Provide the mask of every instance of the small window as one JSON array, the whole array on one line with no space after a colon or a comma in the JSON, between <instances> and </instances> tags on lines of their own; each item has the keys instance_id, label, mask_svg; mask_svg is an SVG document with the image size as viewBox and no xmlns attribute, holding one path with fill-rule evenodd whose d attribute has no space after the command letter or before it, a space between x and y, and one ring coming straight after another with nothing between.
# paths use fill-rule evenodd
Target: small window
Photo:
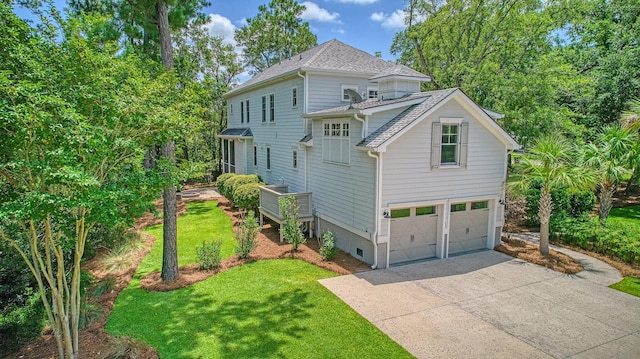
<instances>
[{"instance_id":1,"label":"small window","mask_svg":"<svg viewBox=\"0 0 640 359\"><path fill-rule=\"evenodd\" d=\"M233 104L231 104L233 103L229 104L229 113L232 114L233 114Z\"/></svg>"},{"instance_id":2,"label":"small window","mask_svg":"<svg viewBox=\"0 0 640 359\"><path fill-rule=\"evenodd\" d=\"M254 167L256 167L258 166L257 151L257 147L255 144L253 147L253 163Z\"/></svg>"},{"instance_id":3,"label":"small window","mask_svg":"<svg viewBox=\"0 0 640 359\"><path fill-rule=\"evenodd\" d=\"M367 86L367 95L368 99L376 99L378 96L378 88L369 86L368 88Z\"/></svg>"},{"instance_id":4,"label":"small window","mask_svg":"<svg viewBox=\"0 0 640 359\"><path fill-rule=\"evenodd\" d=\"M488 208L488 201L482 201L480 202L472 202L471 205L471 210L485 209Z\"/></svg>"},{"instance_id":5,"label":"small window","mask_svg":"<svg viewBox=\"0 0 640 359\"><path fill-rule=\"evenodd\" d=\"M275 120L275 94L270 94L269 97L269 122L274 122Z\"/></svg>"},{"instance_id":6,"label":"small window","mask_svg":"<svg viewBox=\"0 0 640 359\"><path fill-rule=\"evenodd\" d=\"M324 126L324 136L330 136L330 125L329 123L325 123Z\"/></svg>"},{"instance_id":7,"label":"small window","mask_svg":"<svg viewBox=\"0 0 640 359\"><path fill-rule=\"evenodd\" d=\"M357 92L358 92L358 86L356 85L342 85L342 101L351 101L351 96L348 94L347 90L353 90Z\"/></svg>"},{"instance_id":8,"label":"small window","mask_svg":"<svg viewBox=\"0 0 640 359\"><path fill-rule=\"evenodd\" d=\"M266 169L269 170L271 169L271 149L272 148L268 147L266 149Z\"/></svg>"},{"instance_id":9,"label":"small window","mask_svg":"<svg viewBox=\"0 0 640 359\"><path fill-rule=\"evenodd\" d=\"M441 164L458 164L458 135L459 125L450 124L442 124L442 141L441 160Z\"/></svg>"},{"instance_id":10,"label":"small window","mask_svg":"<svg viewBox=\"0 0 640 359\"><path fill-rule=\"evenodd\" d=\"M416 208L416 216L427 215L431 215L436 213L436 207L434 206L429 206L427 207L420 207Z\"/></svg>"},{"instance_id":11,"label":"small window","mask_svg":"<svg viewBox=\"0 0 640 359\"><path fill-rule=\"evenodd\" d=\"M295 108L298 106L298 100L297 87L293 87L295 88L292 88L292 107Z\"/></svg>"},{"instance_id":12,"label":"small window","mask_svg":"<svg viewBox=\"0 0 640 359\"><path fill-rule=\"evenodd\" d=\"M391 218L400 218L409 217L410 215L410 209L408 208L404 209L401 209L391 210Z\"/></svg>"},{"instance_id":13,"label":"small window","mask_svg":"<svg viewBox=\"0 0 640 359\"><path fill-rule=\"evenodd\" d=\"M457 204L452 204L451 207L451 212L467 211L466 210L466 203L459 203Z\"/></svg>"},{"instance_id":14,"label":"small window","mask_svg":"<svg viewBox=\"0 0 640 359\"><path fill-rule=\"evenodd\" d=\"M292 153L292 167L293 169L297 169L298 167L298 152L297 150L293 150Z\"/></svg>"},{"instance_id":15,"label":"small window","mask_svg":"<svg viewBox=\"0 0 640 359\"><path fill-rule=\"evenodd\" d=\"M240 110L241 112L241 123L244 123L244 118L245 114L244 109L244 101L242 101L240 102L241 106Z\"/></svg>"},{"instance_id":16,"label":"small window","mask_svg":"<svg viewBox=\"0 0 640 359\"><path fill-rule=\"evenodd\" d=\"M261 118L262 122L266 122L266 103L267 99L266 96L262 96L261 99Z\"/></svg>"},{"instance_id":17,"label":"small window","mask_svg":"<svg viewBox=\"0 0 640 359\"><path fill-rule=\"evenodd\" d=\"M250 113L249 108L250 108L249 104L249 100L247 98L245 106L246 114L246 122L249 123L250 121Z\"/></svg>"}]
</instances>

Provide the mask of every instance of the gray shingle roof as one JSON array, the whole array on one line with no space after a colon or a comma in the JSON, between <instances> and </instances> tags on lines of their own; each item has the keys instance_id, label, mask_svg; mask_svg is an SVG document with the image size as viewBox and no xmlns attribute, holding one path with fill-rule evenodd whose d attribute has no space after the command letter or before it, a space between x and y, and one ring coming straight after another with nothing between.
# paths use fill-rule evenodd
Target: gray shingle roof
<instances>
[{"instance_id":1,"label":"gray shingle roof","mask_svg":"<svg viewBox=\"0 0 640 359\"><path fill-rule=\"evenodd\" d=\"M458 89L456 88L449 89L423 92L426 98L422 103L411 106L402 112L357 144L356 147L372 148L376 148L382 145L415 121L422 115L431 109L455 91Z\"/></svg>"},{"instance_id":2,"label":"gray shingle roof","mask_svg":"<svg viewBox=\"0 0 640 359\"><path fill-rule=\"evenodd\" d=\"M380 72L374 76L369 79L373 80L389 76L401 76L422 78L423 80L427 81L431 78L406 66L399 64L394 64L394 66L390 66L386 69Z\"/></svg>"},{"instance_id":3,"label":"gray shingle roof","mask_svg":"<svg viewBox=\"0 0 640 359\"><path fill-rule=\"evenodd\" d=\"M222 137L253 137L252 133L250 129L251 128L228 128L224 130L217 136Z\"/></svg>"},{"instance_id":4,"label":"gray shingle roof","mask_svg":"<svg viewBox=\"0 0 640 359\"><path fill-rule=\"evenodd\" d=\"M344 112L350 110L364 110L377 107L413 100L429 96L428 93L422 92L417 93L413 93L396 99L382 100L374 99L369 99L365 101L348 105L345 105L327 109L316 111L306 114L310 116L318 115L327 114L335 112Z\"/></svg>"},{"instance_id":5,"label":"gray shingle roof","mask_svg":"<svg viewBox=\"0 0 640 359\"><path fill-rule=\"evenodd\" d=\"M398 71L398 75L422 77L427 81L428 77L403 65L386 61L334 39L288 58L287 58L256 75L251 79L231 90L227 95L239 92L260 83L288 73L292 73L298 70L326 70L359 73L372 76L382 73L389 75Z\"/></svg>"}]
</instances>

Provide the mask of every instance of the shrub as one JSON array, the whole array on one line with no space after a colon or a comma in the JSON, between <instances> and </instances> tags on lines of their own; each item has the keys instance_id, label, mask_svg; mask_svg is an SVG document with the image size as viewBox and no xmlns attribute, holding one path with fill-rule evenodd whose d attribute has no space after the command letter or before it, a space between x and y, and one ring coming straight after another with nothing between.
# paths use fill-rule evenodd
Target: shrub
<instances>
[{"instance_id":1,"label":"shrub","mask_svg":"<svg viewBox=\"0 0 640 359\"><path fill-rule=\"evenodd\" d=\"M257 213L259 205L259 198L260 192L259 187L264 185L264 183L248 183L239 186L234 190L233 195L233 201L238 208L242 209L247 211L252 210Z\"/></svg>"},{"instance_id":2,"label":"shrub","mask_svg":"<svg viewBox=\"0 0 640 359\"><path fill-rule=\"evenodd\" d=\"M7 354L17 349L31 340L38 337L45 323L45 313L44 306L40 298L40 294L29 289L24 295L27 297L26 301L21 305L12 304L0 313L0 353Z\"/></svg>"},{"instance_id":3,"label":"shrub","mask_svg":"<svg viewBox=\"0 0 640 359\"><path fill-rule=\"evenodd\" d=\"M337 254L339 250L336 244L336 240L335 235L330 231L328 231L323 234L319 251L323 258L328 261L332 260Z\"/></svg>"},{"instance_id":4,"label":"shrub","mask_svg":"<svg viewBox=\"0 0 640 359\"><path fill-rule=\"evenodd\" d=\"M580 192L572 194L568 189L562 188L554 188L551 192L553 204L553 209L551 221L557 221L567 217L579 218L592 212L596 202L595 195L590 191ZM525 213L526 219L525 223L530 226L536 226L540 225L538 216L539 208L539 202L541 194L541 181L536 181L531 184L529 191L526 194L526 200Z\"/></svg>"},{"instance_id":5,"label":"shrub","mask_svg":"<svg viewBox=\"0 0 640 359\"><path fill-rule=\"evenodd\" d=\"M244 220L239 229L237 229L234 233L237 243L235 250L236 254L241 258L247 258L253 251L257 247L257 243L256 239L261 229L257 219L253 211L250 210Z\"/></svg>"},{"instance_id":6,"label":"shrub","mask_svg":"<svg viewBox=\"0 0 640 359\"><path fill-rule=\"evenodd\" d=\"M298 212L299 208L294 196L287 196L279 199L279 208L285 220L281 226L280 230L284 238L287 242L292 244L294 251L297 251L300 244L306 243L306 239L303 234L301 228L301 223L298 219Z\"/></svg>"},{"instance_id":7,"label":"shrub","mask_svg":"<svg viewBox=\"0 0 640 359\"><path fill-rule=\"evenodd\" d=\"M226 173L219 176L218 177L216 181L216 185L219 193L224 196L228 199L231 200L231 196L228 192L226 186L227 181L236 176L238 175L234 173Z\"/></svg>"},{"instance_id":8,"label":"shrub","mask_svg":"<svg viewBox=\"0 0 640 359\"><path fill-rule=\"evenodd\" d=\"M213 268L219 267L222 259L221 253L222 245L222 240L217 240L208 242L203 241L202 247L196 247L196 253L198 261L201 270L209 270Z\"/></svg>"},{"instance_id":9,"label":"shrub","mask_svg":"<svg viewBox=\"0 0 640 359\"><path fill-rule=\"evenodd\" d=\"M227 198L233 201L233 195L235 190L241 186L245 184L254 183L261 183L259 176L253 174L250 175L237 175L230 179L225 182L225 189L228 194Z\"/></svg>"}]
</instances>

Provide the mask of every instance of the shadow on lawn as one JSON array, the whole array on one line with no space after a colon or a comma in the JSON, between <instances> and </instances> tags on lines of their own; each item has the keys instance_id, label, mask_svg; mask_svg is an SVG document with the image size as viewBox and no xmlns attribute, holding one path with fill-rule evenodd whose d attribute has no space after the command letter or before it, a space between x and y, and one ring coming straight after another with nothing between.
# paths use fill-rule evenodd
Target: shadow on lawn
<instances>
[{"instance_id":1,"label":"shadow on lawn","mask_svg":"<svg viewBox=\"0 0 640 359\"><path fill-rule=\"evenodd\" d=\"M630 206L619 208L613 208L610 213L610 216L612 216L630 219L636 220L640 220L640 205L635 205L637 206Z\"/></svg>"},{"instance_id":2,"label":"shadow on lawn","mask_svg":"<svg viewBox=\"0 0 640 359\"><path fill-rule=\"evenodd\" d=\"M139 328L114 328L123 335L136 337L157 348L161 357L182 358L204 357L219 358L252 358L282 356L278 354L283 346L302 337L308 329L303 323L310 315L308 309L313 306L309 299L309 294L300 289L294 289L283 291L255 300L217 299L213 290L210 295L203 295L202 291L190 287L168 293L148 293L121 298L123 315L133 318L128 321L147 321L141 317L141 310L151 318L164 318L160 321L151 320L145 323L135 323L130 326ZM147 305L141 305L140 300Z\"/></svg>"}]
</instances>

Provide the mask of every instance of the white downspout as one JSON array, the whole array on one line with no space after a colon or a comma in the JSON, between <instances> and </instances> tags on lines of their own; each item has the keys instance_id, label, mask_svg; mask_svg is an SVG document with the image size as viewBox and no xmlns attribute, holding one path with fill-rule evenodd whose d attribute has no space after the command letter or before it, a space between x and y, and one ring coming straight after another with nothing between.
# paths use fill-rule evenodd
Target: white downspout
<instances>
[{"instance_id":1,"label":"white downspout","mask_svg":"<svg viewBox=\"0 0 640 359\"><path fill-rule=\"evenodd\" d=\"M366 115L364 119L359 118L357 113L356 112L353 116L355 120L362 122L362 139L366 138L368 130L368 124L367 117Z\"/></svg>"},{"instance_id":2,"label":"white downspout","mask_svg":"<svg viewBox=\"0 0 640 359\"><path fill-rule=\"evenodd\" d=\"M375 159L376 165L376 179L375 202L375 228L373 233L374 255L374 261L371 267L372 269L376 269L378 265L378 236L380 225L380 180L379 172L380 168L380 160L379 155L373 155L370 150L366 152L368 156Z\"/></svg>"},{"instance_id":3,"label":"white downspout","mask_svg":"<svg viewBox=\"0 0 640 359\"><path fill-rule=\"evenodd\" d=\"M303 79L303 91L304 95L303 104L303 114L306 114L308 104L307 90L308 79L306 73L304 76L299 70L297 75ZM304 186L305 192L308 192L308 147L305 146L304 151L305 151ZM306 121L311 121L307 119L303 123L303 135L307 135Z\"/></svg>"}]
</instances>

